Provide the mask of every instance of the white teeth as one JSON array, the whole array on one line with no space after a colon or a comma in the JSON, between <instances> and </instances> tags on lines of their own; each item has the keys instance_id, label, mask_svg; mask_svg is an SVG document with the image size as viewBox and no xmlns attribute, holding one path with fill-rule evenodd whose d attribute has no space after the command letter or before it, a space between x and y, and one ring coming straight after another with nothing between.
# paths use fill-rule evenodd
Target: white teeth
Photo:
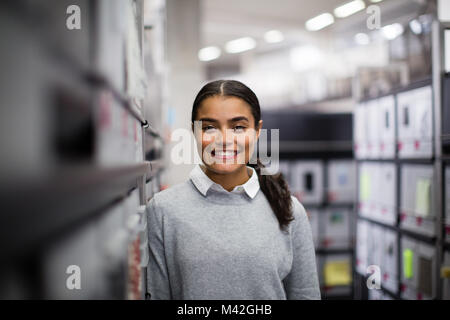
<instances>
[{"instance_id":1,"label":"white teeth","mask_svg":"<svg viewBox=\"0 0 450 320\"><path fill-rule=\"evenodd\" d=\"M219 151L215 151L215 155L221 157L225 157L234 156L235 154L235 152L233 151L225 151L227 152Z\"/></svg>"}]
</instances>

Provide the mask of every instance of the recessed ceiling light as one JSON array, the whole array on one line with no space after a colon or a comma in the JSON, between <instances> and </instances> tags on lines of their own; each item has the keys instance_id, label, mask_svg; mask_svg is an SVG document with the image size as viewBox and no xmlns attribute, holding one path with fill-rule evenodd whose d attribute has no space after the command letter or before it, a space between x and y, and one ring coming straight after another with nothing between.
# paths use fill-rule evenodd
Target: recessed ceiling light
<instances>
[{"instance_id":1,"label":"recessed ceiling light","mask_svg":"<svg viewBox=\"0 0 450 320\"><path fill-rule=\"evenodd\" d=\"M381 30L384 37L389 40L392 40L396 38L404 32L404 30L403 26L399 23L395 23L393 24L384 26Z\"/></svg>"},{"instance_id":2,"label":"recessed ceiling light","mask_svg":"<svg viewBox=\"0 0 450 320\"><path fill-rule=\"evenodd\" d=\"M238 53L250 50L256 47L256 42L253 38L249 37L243 37L227 42L225 46L225 50L229 53Z\"/></svg>"},{"instance_id":3,"label":"recessed ceiling light","mask_svg":"<svg viewBox=\"0 0 450 320\"><path fill-rule=\"evenodd\" d=\"M349 2L342 5L334 9L334 15L339 18L344 18L356 13L364 9L365 5L364 1L360 0L356 0Z\"/></svg>"},{"instance_id":4,"label":"recessed ceiling light","mask_svg":"<svg viewBox=\"0 0 450 320\"><path fill-rule=\"evenodd\" d=\"M198 53L198 57L200 61L210 61L216 59L221 55L221 49L215 46L210 46L208 47L207 47L200 49Z\"/></svg>"},{"instance_id":5,"label":"recessed ceiling light","mask_svg":"<svg viewBox=\"0 0 450 320\"><path fill-rule=\"evenodd\" d=\"M418 34L422 33L422 26L420 22L416 19L415 19L409 22L410 29L413 31L414 34Z\"/></svg>"},{"instance_id":6,"label":"recessed ceiling light","mask_svg":"<svg viewBox=\"0 0 450 320\"><path fill-rule=\"evenodd\" d=\"M354 41L359 45L366 45L370 43L370 37L365 33L359 33L354 36Z\"/></svg>"},{"instance_id":7,"label":"recessed ceiling light","mask_svg":"<svg viewBox=\"0 0 450 320\"><path fill-rule=\"evenodd\" d=\"M306 21L305 26L307 30L312 31L317 31L322 29L334 23L334 17L329 13L324 13L317 16Z\"/></svg>"},{"instance_id":8,"label":"recessed ceiling light","mask_svg":"<svg viewBox=\"0 0 450 320\"><path fill-rule=\"evenodd\" d=\"M278 30L270 30L264 34L264 38L267 43L276 43L280 42L284 40L284 37L282 33Z\"/></svg>"}]
</instances>

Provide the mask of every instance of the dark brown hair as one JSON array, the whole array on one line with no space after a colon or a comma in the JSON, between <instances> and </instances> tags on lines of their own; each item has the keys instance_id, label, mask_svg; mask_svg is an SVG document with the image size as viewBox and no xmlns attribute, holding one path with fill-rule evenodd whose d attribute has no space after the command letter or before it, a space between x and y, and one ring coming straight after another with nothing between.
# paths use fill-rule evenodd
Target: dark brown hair
<instances>
[{"instance_id":1,"label":"dark brown hair","mask_svg":"<svg viewBox=\"0 0 450 320\"><path fill-rule=\"evenodd\" d=\"M256 164L246 164L256 169L261 189L268 201L278 220L280 228L284 230L293 219L291 195L287 184L282 174L280 173L273 175L261 175L261 170L264 166L258 157ZM198 109L203 101L207 98L215 96L231 96L239 98L246 102L250 106L252 114L255 120L255 129L261 118L261 112L259 102L257 97L253 91L241 82L233 80L217 80L208 83L201 89L194 100L191 119L193 124L196 119Z\"/></svg>"}]
</instances>

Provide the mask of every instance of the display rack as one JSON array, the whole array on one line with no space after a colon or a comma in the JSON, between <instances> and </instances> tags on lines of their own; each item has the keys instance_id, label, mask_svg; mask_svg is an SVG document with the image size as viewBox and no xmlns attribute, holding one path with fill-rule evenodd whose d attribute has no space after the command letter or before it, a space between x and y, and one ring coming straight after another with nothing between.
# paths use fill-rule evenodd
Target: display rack
<instances>
[{"instance_id":1,"label":"display rack","mask_svg":"<svg viewBox=\"0 0 450 320\"><path fill-rule=\"evenodd\" d=\"M353 226L354 186L353 182L355 177L351 138L351 128L352 118L351 114L332 114L306 113L294 110L272 113L267 112L263 114L264 125L267 130L281 128L279 132L280 136L279 150L280 170L287 181L292 195L297 197L307 211L310 220L316 252L316 262L321 290L322 299L349 299L353 296L352 289L352 266L354 241Z\"/></svg>"},{"instance_id":2,"label":"display rack","mask_svg":"<svg viewBox=\"0 0 450 320\"><path fill-rule=\"evenodd\" d=\"M146 83L143 65L143 0L86 0L39 2L19 1L4 1L0 4L2 47L9 54L2 56L7 66L2 75L1 83L12 83L15 89L2 97L2 104L9 104L1 113L1 125L10 129L9 135L2 134L2 146L15 146L9 149L1 167L0 239L2 243L0 265L1 298L84 299L146 299L146 269L148 258L146 227L146 206L152 195L160 189L160 175L164 168L159 150L152 151L145 141L164 140L152 125L161 119L146 119L149 109L162 107L149 104L144 90L155 83ZM79 6L81 15L81 28L76 31L66 28L67 8L72 5ZM81 288L70 288L67 281L73 266L80 268Z\"/></svg>"},{"instance_id":3,"label":"display rack","mask_svg":"<svg viewBox=\"0 0 450 320\"><path fill-rule=\"evenodd\" d=\"M382 95L361 101L355 112L355 153L358 165L358 171L357 244L355 264L359 280L355 285L356 299L435 299L450 298L443 294L444 273L443 254L445 247L445 218L444 177L445 156L442 152L443 148L442 114L448 106L443 106L443 98L444 30L450 26L433 20L432 27L432 74L430 78L415 82ZM383 221L383 214L380 214L377 192L389 189L391 185L395 187L395 196L392 205L393 218L390 222ZM395 169L395 177L389 184L376 182L378 178L376 172L371 179L367 179L368 172L384 165ZM370 265L377 265L381 267L381 290L368 289L366 284L370 271L366 268ZM386 143L385 136L391 141L395 141L393 153L388 154L371 150ZM390 114L385 107L386 97L392 99L393 105ZM393 236L397 240L390 246L386 246L389 242L382 232ZM368 191L376 183L381 183L380 189ZM363 121L364 113L369 115L371 123ZM393 275L395 281L388 280ZM380 123L377 129L378 118Z\"/></svg>"}]
</instances>

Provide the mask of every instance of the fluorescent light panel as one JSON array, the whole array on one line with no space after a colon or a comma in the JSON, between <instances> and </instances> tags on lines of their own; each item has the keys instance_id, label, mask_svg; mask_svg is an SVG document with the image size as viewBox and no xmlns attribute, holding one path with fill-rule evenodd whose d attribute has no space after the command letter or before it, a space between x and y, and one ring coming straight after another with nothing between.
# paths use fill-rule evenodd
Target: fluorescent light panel
<instances>
[{"instance_id":1,"label":"fluorescent light panel","mask_svg":"<svg viewBox=\"0 0 450 320\"><path fill-rule=\"evenodd\" d=\"M202 61L209 61L217 59L221 54L221 49L215 46L209 46L211 47L206 47L199 50L198 55L199 60Z\"/></svg>"},{"instance_id":2,"label":"fluorescent light panel","mask_svg":"<svg viewBox=\"0 0 450 320\"><path fill-rule=\"evenodd\" d=\"M356 0L349 2L338 7L334 9L334 15L339 18L344 18L356 13L364 9L365 5L364 1L360 0Z\"/></svg>"},{"instance_id":3,"label":"fluorescent light panel","mask_svg":"<svg viewBox=\"0 0 450 320\"><path fill-rule=\"evenodd\" d=\"M329 13L324 13L317 16L306 21L305 26L307 30L312 31L317 31L322 29L334 23L334 17Z\"/></svg>"},{"instance_id":4,"label":"fluorescent light panel","mask_svg":"<svg viewBox=\"0 0 450 320\"><path fill-rule=\"evenodd\" d=\"M396 38L401 35L404 31L404 29L402 25L398 23L394 23L394 24L384 26L381 30L384 37L389 40L392 40Z\"/></svg>"},{"instance_id":5,"label":"fluorescent light panel","mask_svg":"<svg viewBox=\"0 0 450 320\"><path fill-rule=\"evenodd\" d=\"M256 47L256 42L253 38L249 37L242 37L244 38L240 38L227 42L225 46L225 50L229 53L238 53L250 50Z\"/></svg>"},{"instance_id":6,"label":"fluorescent light panel","mask_svg":"<svg viewBox=\"0 0 450 320\"><path fill-rule=\"evenodd\" d=\"M264 34L264 38L267 43L276 43L280 42L284 40L284 37L282 33L278 30L270 30Z\"/></svg>"}]
</instances>

